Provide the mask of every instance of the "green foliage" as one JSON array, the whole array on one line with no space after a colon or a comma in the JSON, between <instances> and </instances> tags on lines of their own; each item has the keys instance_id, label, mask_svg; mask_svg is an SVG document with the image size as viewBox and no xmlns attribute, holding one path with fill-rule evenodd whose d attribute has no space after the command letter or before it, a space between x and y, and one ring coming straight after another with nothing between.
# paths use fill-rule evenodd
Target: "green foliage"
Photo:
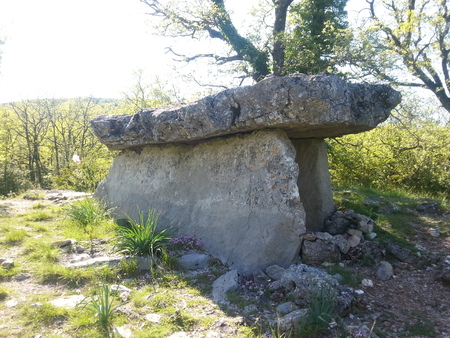
<instances>
[{"instance_id":1,"label":"green foliage","mask_svg":"<svg viewBox=\"0 0 450 338\"><path fill-rule=\"evenodd\" d=\"M133 256L144 256L148 255L152 257L163 257L166 253L171 244L170 243L171 236L174 231L174 227L170 226L162 229L158 229L159 215L157 215L155 210L149 210L147 218L145 218L144 212L139 211L139 221L135 222L132 218L128 216L129 223L129 227L121 227L118 232L117 241L117 251L123 254Z\"/></svg>"},{"instance_id":2,"label":"green foliage","mask_svg":"<svg viewBox=\"0 0 450 338\"><path fill-rule=\"evenodd\" d=\"M327 71L334 71L336 66L339 62L333 58L335 49L348 45L350 37L347 31L347 13L345 10L347 0L322 0L316 1L302 0L291 7L289 14L290 18L290 23L293 27L292 33L288 34L286 40L286 57L284 73L288 74L298 72L308 74L315 74Z\"/></svg>"},{"instance_id":3,"label":"green foliage","mask_svg":"<svg viewBox=\"0 0 450 338\"><path fill-rule=\"evenodd\" d=\"M118 308L126 304L126 303L117 303L117 302L109 287L110 286L106 284L99 287L95 295L89 298L81 304L83 310L85 310L94 316L96 323L100 325L100 326L108 336L110 335L113 322L113 319Z\"/></svg>"},{"instance_id":4,"label":"green foliage","mask_svg":"<svg viewBox=\"0 0 450 338\"><path fill-rule=\"evenodd\" d=\"M22 318L26 324L32 325L34 327L39 327L43 325L50 325L54 324L58 320L65 320L68 318L69 314L67 309L60 308L48 303L45 303L40 306L35 307L27 306L23 308L22 314Z\"/></svg>"},{"instance_id":5,"label":"green foliage","mask_svg":"<svg viewBox=\"0 0 450 338\"><path fill-rule=\"evenodd\" d=\"M335 290L327 285L322 285L312 293L308 309L308 315L300 324L297 334L301 337L316 337L321 332L325 330L335 314L336 298Z\"/></svg>"},{"instance_id":6,"label":"green foliage","mask_svg":"<svg viewBox=\"0 0 450 338\"><path fill-rule=\"evenodd\" d=\"M93 198L85 198L85 199L72 203L67 210L67 214L70 219L88 235L91 243L91 254L93 254L93 243L95 231L101 223L106 221L109 214L109 212L100 202Z\"/></svg>"},{"instance_id":7,"label":"green foliage","mask_svg":"<svg viewBox=\"0 0 450 338\"><path fill-rule=\"evenodd\" d=\"M9 290L6 288L2 286L0 286L0 301L4 301L8 296L9 294Z\"/></svg>"},{"instance_id":8,"label":"green foliage","mask_svg":"<svg viewBox=\"0 0 450 338\"><path fill-rule=\"evenodd\" d=\"M441 126L426 121L419 123L415 123L408 126L392 124L386 124L371 131L355 135L348 135L342 138L328 141L330 170L334 186L357 185L386 189L401 189L418 193L449 197L450 185L450 159L448 155L448 149L450 145L450 134L447 126Z\"/></svg>"}]
</instances>

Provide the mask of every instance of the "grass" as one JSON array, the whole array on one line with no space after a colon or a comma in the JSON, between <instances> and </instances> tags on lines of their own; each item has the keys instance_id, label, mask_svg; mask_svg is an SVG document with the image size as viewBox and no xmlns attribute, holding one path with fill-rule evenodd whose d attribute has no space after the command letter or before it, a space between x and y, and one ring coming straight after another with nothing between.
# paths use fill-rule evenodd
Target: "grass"
<instances>
[{"instance_id":1,"label":"grass","mask_svg":"<svg viewBox=\"0 0 450 338\"><path fill-rule=\"evenodd\" d=\"M90 314L95 319L95 323L99 325L104 333L110 337L113 323L113 320L118 308L126 304L125 302L119 303L111 291L109 285L105 284L99 287L95 295L90 297L87 301L82 304L82 309Z\"/></svg>"},{"instance_id":2,"label":"grass","mask_svg":"<svg viewBox=\"0 0 450 338\"><path fill-rule=\"evenodd\" d=\"M104 209L93 212L101 216L101 221L92 221L96 226L84 232L84 223L66 215L68 209L44 204L36 200L29 210L21 215L10 213L1 216L0 233L0 257L7 257L11 252L17 265L11 269L0 268L0 282L12 281L17 274L25 272L31 276L27 283L37 283L36 294L27 296L27 301L13 308L6 308L6 301L19 298L22 292L22 283L13 283L0 286L0 308L10 320L9 327L19 328L20 334L11 329L5 329L0 332L0 337L18 336L31 337L41 334L47 337L56 337L55 329L60 336L75 337L104 337L110 333L110 328L126 324L131 328L134 337L166 337L179 331L204 335L210 330L214 331L218 324L214 322L225 318L231 322L235 316L254 318L253 314L242 315L242 309L253 303L241 292L229 293L227 297L232 304L230 309L214 304L209 298L214 280L224 273L224 267L218 264L203 273L191 274L176 270L175 266L159 263L148 273L139 272L134 260L124 260L115 267L70 268L64 265L70 257L68 253L50 246L52 242L69 238L77 239L79 244L87 246L93 241L97 249L109 254L113 252L117 229L121 229L109 219ZM378 241L391 241L407 246L417 230L416 226L424 226L426 219L408 211L421 202L408 194L378 192L373 190L342 189L334 191L339 208L352 208L356 211L374 217L377 223L376 232ZM309 304L310 316L301 325L298 332L286 333L274 331L276 337L312 337L327 333L326 328L333 313L332 309L334 302L332 295L318 292ZM88 295L86 302L90 302L90 309L65 310L52 306L49 301L64 294L76 294ZM433 324L425 319L408 314L413 323L403 329L409 336L437 336ZM115 308L122 303L112 292L99 289L98 285L107 286L112 284L122 284L133 289L128 304ZM267 331L262 332L256 324L243 325L229 324L234 329L233 336L262 338ZM362 279L350 270L336 265L328 268L331 274L339 273L343 278L342 283L357 288ZM141 214L134 228L151 223L150 227L159 231L157 215ZM174 244L181 249L201 249L201 245L194 238L186 237ZM272 295L265 292L258 307L269 311L273 305L269 299ZM150 322L144 318L149 312L162 316L159 323ZM387 214L382 210L392 202L401 209ZM165 239L172 237L163 232L164 241L156 256L167 250ZM439 224L442 232L450 231L450 223ZM366 205L367 199L378 201L379 205ZM41 307L31 307L36 302L42 303ZM103 316L109 324L99 319ZM19 225L27 229L15 229ZM260 325L268 328L268 322ZM365 264L371 265L369 258Z\"/></svg>"},{"instance_id":3,"label":"grass","mask_svg":"<svg viewBox=\"0 0 450 338\"><path fill-rule=\"evenodd\" d=\"M117 239L117 251L125 255L136 256L148 256L160 258L167 255L167 250L171 245L170 241L174 232L174 228L169 226L161 229L158 229L159 215L157 215L155 210L148 210L147 218L143 211L139 211L139 221L137 222L128 216L129 226L123 226L119 229Z\"/></svg>"}]
</instances>

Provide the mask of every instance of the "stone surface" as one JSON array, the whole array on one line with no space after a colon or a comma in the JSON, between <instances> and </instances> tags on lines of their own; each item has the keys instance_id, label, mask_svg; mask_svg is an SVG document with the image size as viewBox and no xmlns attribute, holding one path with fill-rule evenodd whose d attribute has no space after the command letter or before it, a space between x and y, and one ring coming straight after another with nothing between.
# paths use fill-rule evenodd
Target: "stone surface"
<instances>
[{"instance_id":1,"label":"stone surface","mask_svg":"<svg viewBox=\"0 0 450 338\"><path fill-rule=\"evenodd\" d=\"M332 237L331 242L335 244L339 249L340 252L344 254L348 253L349 249L350 249L350 245L347 239L342 235L336 235Z\"/></svg>"},{"instance_id":2,"label":"stone surface","mask_svg":"<svg viewBox=\"0 0 450 338\"><path fill-rule=\"evenodd\" d=\"M336 262L340 261L341 256L338 247L334 244L330 242L324 242L319 240L315 242L303 241L302 249L301 253L302 261L307 264L321 264L325 262Z\"/></svg>"},{"instance_id":3,"label":"stone surface","mask_svg":"<svg viewBox=\"0 0 450 338\"><path fill-rule=\"evenodd\" d=\"M394 271L392 266L389 262L383 261L381 261L377 267L375 269L375 274L376 278L380 279L385 281L390 279L394 274Z\"/></svg>"},{"instance_id":4,"label":"stone surface","mask_svg":"<svg viewBox=\"0 0 450 338\"><path fill-rule=\"evenodd\" d=\"M294 302L286 302L277 306L276 310L277 314L282 315L283 315L287 314L291 312L299 309Z\"/></svg>"},{"instance_id":5,"label":"stone surface","mask_svg":"<svg viewBox=\"0 0 450 338\"><path fill-rule=\"evenodd\" d=\"M333 137L370 130L388 118L391 110L400 102L401 95L390 87L385 85L352 84L345 82L335 75L328 74L314 75L297 74L284 77L270 77L252 86L230 89L189 104L167 107L156 110L150 109L142 110L134 115L99 116L91 121L95 133L110 150L120 150L154 144L191 142L203 139L269 128L284 129L290 138L299 139Z\"/></svg>"},{"instance_id":6,"label":"stone surface","mask_svg":"<svg viewBox=\"0 0 450 338\"><path fill-rule=\"evenodd\" d=\"M203 269L208 267L209 265L209 261L210 257L205 254L196 253L192 254L186 254L177 259L177 263L182 269L189 270Z\"/></svg>"},{"instance_id":7,"label":"stone surface","mask_svg":"<svg viewBox=\"0 0 450 338\"><path fill-rule=\"evenodd\" d=\"M268 267L267 266L266 273L267 275L274 280L280 280L283 274L285 273L286 269L282 267L276 265L272 265Z\"/></svg>"},{"instance_id":8,"label":"stone surface","mask_svg":"<svg viewBox=\"0 0 450 338\"><path fill-rule=\"evenodd\" d=\"M85 299L85 296L81 295L70 295L72 296L67 296L61 297L50 301L48 302L54 306L64 308L74 308L79 304Z\"/></svg>"},{"instance_id":9,"label":"stone surface","mask_svg":"<svg viewBox=\"0 0 450 338\"><path fill-rule=\"evenodd\" d=\"M229 266L249 275L258 268L263 269L272 264L288 266L296 261L300 248L300 235L305 233L305 214L297 186L298 166L295 160L295 149L283 131L261 131L250 134L223 139L213 140L196 145L183 145L160 147L146 147L141 152L125 150L115 158L107 178L99 186L95 194L100 200L107 201L119 218L128 215L138 219L138 210L161 209L160 225L177 223L180 233L191 234L204 241L204 249Z\"/></svg>"},{"instance_id":10,"label":"stone surface","mask_svg":"<svg viewBox=\"0 0 450 338\"><path fill-rule=\"evenodd\" d=\"M414 258L411 251L395 243L389 242L387 243L386 244L386 250L392 255L396 258L404 262L408 263L412 263L414 262Z\"/></svg>"},{"instance_id":11,"label":"stone surface","mask_svg":"<svg viewBox=\"0 0 450 338\"><path fill-rule=\"evenodd\" d=\"M304 208L306 212L306 228L310 231L323 231L326 219L328 219L334 211L334 203L332 194L330 174L329 172L327 154L327 147L326 142L322 139L313 139L309 140L291 140L296 150L296 161L299 165L298 186Z\"/></svg>"},{"instance_id":12,"label":"stone surface","mask_svg":"<svg viewBox=\"0 0 450 338\"><path fill-rule=\"evenodd\" d=\"M215 302L220 303L227 303L226 293L235 290L239 287L238 274L237 270L231 270L221 276L213 282L212 289L212 297Z\"/></svg>"}]
</instances>

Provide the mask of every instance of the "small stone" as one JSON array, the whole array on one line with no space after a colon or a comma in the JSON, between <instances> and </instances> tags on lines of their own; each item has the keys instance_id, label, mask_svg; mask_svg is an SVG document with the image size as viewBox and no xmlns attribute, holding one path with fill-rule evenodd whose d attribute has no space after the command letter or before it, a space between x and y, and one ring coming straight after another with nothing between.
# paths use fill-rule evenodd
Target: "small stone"
<instances>
[{"instance_id":1,"label":"small stone","mask_svg":"<svg viewBox=\"0 0 450 338\"><path fill-rule=\"evenodd\" d=\"M387 242L389 243L386 243L386 250L396 258L404 262L409 263L413 263L414 261L410 250L403 247L397 244L391 242Z\"/></svg>"},{"instance_id":2,"label":"small stone","mask_svg":"<svg viewBox=\"0 0 450 338\"><path fill-rule=\"evenodd\" d=\"M441 236L439 229L435 228L430 228L429 230L429 234L433 237L437 238Z\"/></svg>"},{"instance_id":3,"label":"small stone","mask_svg":"<svg viewBox=\"0 0 450 338\"><path fill-rule=\"evenodd\" d=\"M5 304L5 305L7 308L11 308L16 306L20 303L16 300L8 300L10 301L6 301Z\"/></svg>"},{"instance_id":4,"label":"small stone","mask_svg":"<svg viewBox=\"0 0 450 338\"><path fill-rule=\"evenodd\" d=\"M5 259L0 265L5 269L11 269L13 268L15 264L14 265L14 260L12 259Z\"/></svg>"},{"instance_id":5,"label":"small stone","mask_svg":"<svg viewBox=\"0 0 450 338\"><path fill-rule=\"evenodd\" d=\"M362 290L356 289L358 290L353 291L358 295L363 295L365 292Z\"/></svg>"},{"instance_id":6,"label":"small stone","mask_svg":"<svg viewBox=\"0 0 450 338\"><path fill-rule=\"evenodd\" d=\"M38 302L34 303L29 306L33 308L38 308L42 306L42 303Z\"/></svg>"},{"instance_id":7,"label":"small stone","mask_svg":"<svg viewBox=\"0 0 450 338\"><path fill-rule=\"evenodd\" d=\"M331 242L337 245L341 253L346 254L347 254L350 248L350 245L347 239L342 235L336 235L332 238Z\"/></svg>"},{"instance_id":8,"label":"small stone","mask_svg":"<svg viewBox=\"0 0 450 338\"><path fill-rule=\"evenodd\" d=\"M445 267L442 272L441 277L442 281L446 282L444 283L449 283L450 285L450 267Z\"/></svg>"},{"instance_id":9,"label":"small stone","mask_svg":"<svg viewBox=\"0 0 450 338\"><path fill-rule=\"evenodd\" d=\"M24 273L19 273L21 274L16 275L14 279L17 281L23 281L31 277L29 276L31 275Z\"/></svg>"},{"instance_id":10,"label":"small stone","mask_svg":"<svg viewBox=\"0 0 450 338\"><path fill-rule=\"evenodd\" d=\"M376 278L380 279L385 281L390 279L394 274L394 271L392 266L389 262L383 261L382 260L376 268L375 273Z\"/></svg>"},{"instance_id":11,"label":"small stone","mask_svg":"<svg viewBox=\"0 0 450 338\"><path fill-rule=\"evenodd\" d=\"M280 331L281 332L286 332L297 329L302 319L303 319L307 318L308 314L308 309L300 309L289 313L286 315L280 318L275 322L273 323L273 327L277 327Z\"/></svg>"},{"instance_id":12,"label":"small stone","mask_svg":"<svg viewBox=\"0 0 450 338\"><path fill-rule=\"evenodd\" d=\"M274 280L280 280L283 274L285 273L286 269L283 268L277 265L273 265L266 268L266 274L271 278Z\"/></svg>"},{"instance_id":13,"label":"small stone","mask_svg":"<svg viewBox=\"0 0 450 338\"><path fill-rule=\"evenodd\" d=\"M376 238L377 237L377 233L371 232L371 233L367 235L368 239L372 240Z\"/></svg>"},{"instance_id":14,"label":"small stone","mask_svg":"<svg viewBox=\"0 0 450 338\"><path fill-rule=\"evenodd\" d=\"M161 315L153 313L149 313L151 314L147 314L145 317L146 320L151 322L154 323L160 323L160 321L162 317Z\"/></svg>"},{"instance_id":15,"label":"small stone","mask_svg":"<svg viewBox=\"0 0 450 338\"><path fill-rule=\"evenodd\" d=\"M265 285L267 284L270 279L270 277L260 269L258 269L253 272L253 279L256 284Z\"/></svg>"},{"instance_id":16,"label":"small stone","mask_svg":"<svg viewBox=\"0 0 450 338\"><path fill-rule=\"evenodd\" d=\"M368 287L373 287L374 285L372 280L368 279L363 279L361 283L363 286Z\"/></svg>"},{"instance_id":17,"label":"small stone","mask_svg":"<svg viewBox=\"0 0 450 338\"><path fill-rule=\"evenodd\" d=\"M114 333L120 337L125 338L131 338L133 335L132 331L128 327L122 326L121 327L117 327L113 329Z\"/></svg>"},{"instance_id":18,"label":"small stone","mask_svg":"<svg viewBox=\"0 0 450 338\"><path fill-rule=\"evenodd\" d=\"M250 315L248 314L252 313L258 312L258 309L256 305L254 304L250 304L252 305L248 305L243 308L243 313L246 315Z\"/></svg>"},{"instance_id":19,"label":"small stone","mask_svg":"<svg viewBox=\"0 0 450 338\"><path fill-rule=\"evenodd\" d=\"M317 240L317 236L316 235L312 233L307 233L309 234L305 234L303 237L303 239L309 241L313 241Z\"/></svg>"},{"instance_id":20,"label":"small stone","mask_svg":"<svg viewBox=\"0 0 450 338\"><path fill-rule=\"evenodd\" d=\"M69 309L70 308L74 308L86 298L82 295L70 295L72 296L67 296L58 298L50 301L49 303L56 307L65 308Z\"/></svg>"},{"instance_id":21,"label":"small stone","mask_svg":"<svg viewBox=\"0 0 450 338\"><path fill-rule=\"evenodd\" d=\"M51 247L56 248L62 248L66 247L71 246L76 243L76 240L72 239L67 239L65 240L52 242L50 245ZM74 241L75 243L72 242Z\"/></svg>"},{"instance_id":22,"label":"small stone","mask_svg":"<svg viewBox=\"0 0 450 338\"><path fill-rule=\"evenodd\" d=\"M294 302L286 302L277 306L276 310L277 314L281 315L285 315L299 309Z\"/></svg>"},{"instance_id":23,"label":"small stone","mask_svg":"<svg viewBox=\"0 0 450 338\"><path fill-rule=\"evenodd\" d=\"M354 235L352 235L348 240L349 245L350 247L354 247L358 246L361 241L361 237Z\"/></svg>"},{"instance_id":24,"label":"small stone","mask_svg":"<svg viewBox=\"0 0 450 338\"><path fill-rule=\"evenodd\" d=\"M341 260L341 255L338 247L333 243L329 243L321 241L312 242L304 241L302 245L302 261L308 264L321 264L324 262L337 262Z\"/></svg>"},{"instance_id":25,"label":"small stone","mask_svg":"<svg viewBox=\"0 0 450 338\"><path fill-rule=\"evenodd\" d=\"M315 234L317 238L323 241L324 241L328 242L332 240L333 236L327 232L316 232L316 234Z\"/></svg>"},{"instance_id":26,"label":"small stone","mask_svg":"<svg viewBox=\"0 0 450 338\"><path fill-rule=\"evenodd\" d=\"M81 254L82 253L86 250L86 248L80 245L76 245L74 248L75 253Z\"/></svg>"},{"instance_id":27,"label":"small stone","mask_svg":"<svg viewBox=\"0 0 450 338\"><path fill-rule=\"evenodd\" d=\"M360 238L364 237L362 236L363 232L360 230L353 229L349 229L347 232L349 235L356 236Z\"/></svg>"},{"instance_id":28,"label":"small stone","mask_svg":"<svg viewBox=\"0 0 450 338\"><path fill-rule=\"evenodd\" d=\"M197 254L186 254L177 259L177 262L180 267L185 270L191 270L204 269L208 267L209 265L209 261L210 259L208 255L204 254L200 254L196 253Z\"/></svg>"}]
</instances>

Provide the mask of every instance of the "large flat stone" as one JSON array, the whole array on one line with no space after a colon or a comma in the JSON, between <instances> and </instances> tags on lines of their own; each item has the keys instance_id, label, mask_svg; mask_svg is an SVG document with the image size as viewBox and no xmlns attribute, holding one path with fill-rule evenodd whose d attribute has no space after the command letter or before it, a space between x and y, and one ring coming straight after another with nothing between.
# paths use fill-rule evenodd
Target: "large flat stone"
<instances>
[{"instance_id":1,"label":"large flat stone","mask_svg":"<svg viewBox=\"0 0 450 338\"><path fill-rule=\"evenodd\" d=\"M252 86L230 89L188 104L166 107L155 110L151 109L142 110L133 115L100 116L91 121L95 133L110 150L117 150L140 147L151 144L178 143L193 142L215 137L270 128L283 129L291 139L321 138L334 137L370 130L388 118L391 110L401 101L400 93L385 85L376 85L348 83L331 74L313 75L297 74L283 77L270 77Z\"/></svg>"},{"instance_id":2,"label":"large flat stone","mask_svg":"<svg viewBox=\"0 0 450 338\"><path fill-rule=\"evenodd\" d=\"M114 207L119 218L127 214L137 219L138 210L146 211L151 207L161 212L161 224L177 223L180 234L195 235L203 241L206 250L227 264L243 273L250 274L257 268L263 269L274 264L287 267L297 259L300 248L300 235L305 232L305 213L300 198L297 183L299 170L295 159L296 151L284 131L268 130L228 138L218 139L194 145L148 146L139 151L125 150L115 158L107 178L99 186L94 195Z\"/></svg>"}]
</instances>

